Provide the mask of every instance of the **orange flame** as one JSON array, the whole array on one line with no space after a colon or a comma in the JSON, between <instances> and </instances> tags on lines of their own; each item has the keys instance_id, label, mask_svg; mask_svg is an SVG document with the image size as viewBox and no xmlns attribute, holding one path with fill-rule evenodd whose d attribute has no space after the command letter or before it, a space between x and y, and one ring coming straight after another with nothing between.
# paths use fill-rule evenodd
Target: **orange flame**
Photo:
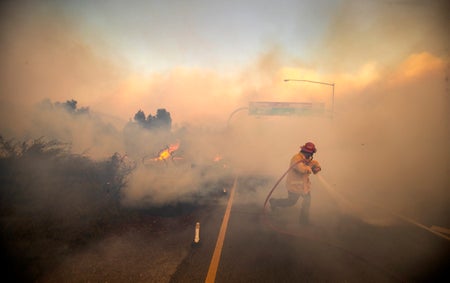
<instances>
[{"instance_id":1,"label":"orange flame","mask_svg":"<svg viewBox=\"0 0 450 283\"><path fill-rule=\"evenodd\" d=\"M223 163L223 156L219 154L216 154L214 158L213 159L214 162L217 163L221 162L222 160L222 165L221 163L222 168L228 168L228 165L225 163Z\"/></svg>"},{"instance_id":2,"label":"orange flame","mask_svg":"<svg viewBox=\"0 0 450 283\"><path fill-rule=\"evenodd\" d=\"M164 149L159 152L158 157L157 157L152 160L157 161L163 161L171 157L173 152L174 152L179 149L180 143L180 142L175 143L177 144L172 144L168 146Z\"/></svg>"},{"instance_id":3,"label":"orange flame","mask_svg":"<svg viewBox=\"0 0 450 283\"><path fill-rule=\"evenodd\" d=\"M222 156L218 154L214 157L213 161L216 162L220 162L218 161L222 160Z\"/></svg>"}]
</instances>

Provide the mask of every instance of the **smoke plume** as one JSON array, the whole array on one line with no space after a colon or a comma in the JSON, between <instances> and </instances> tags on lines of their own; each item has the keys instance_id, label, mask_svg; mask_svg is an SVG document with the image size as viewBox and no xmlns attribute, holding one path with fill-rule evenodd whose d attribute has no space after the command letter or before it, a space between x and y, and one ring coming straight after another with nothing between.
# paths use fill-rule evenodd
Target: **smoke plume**
<instances>
[{"instance_id":1,"label":"smoke plume","mask_svg":"<svg viewBox=\"0 0 450 283\"><path fill-rule=\"evenodd\" d=\"M177 66L165 71L143 74L131 69L124 60L99 43L95 48L87 43L71 21L64 17L57 8L42 5L38 10L29 2L4 4L2 10L0 92L0 128L2 135L26 139L46 136L71 143L73 151L95 158L101 158L119 152L127 155L140 165L130 177L127 192L130 200L147 199L161 203L184 197L180 193L197 193L202 178L213 179L229 173L218 170L205 176L204 166L215 166L214 159L218 154L234 174L263 174L278 177L287 167L289 159L305 141L314 141L319 149L315 158L323 164L323 176L340 190L354 197L368 198L386 203L391 207L417 214L426 206L441 212L448 203L448 186L449 154L446 148L449 141L449 114L447 9L446 1L388 1L379 5L372 1L344 1L331 23L322 45L310 59L297 58L284 52L283 47L275 44L267 47L248 65L231 73L221 73L214 69ZM302 116L260 117L249 115L245 109L250 101L275 101L325 103L326 115L319 117ZM172 120L171 133L155 134L139 128L126 129L139 109L152 114L162 108L170 112ZM88 107L91 114L74 116L61 110L44 111L36 106L46 99L54 103L75 99L81 107ZM152 169L141 160L147 156L155 157L161 149L180 141L179 160L158 164ZM305 79L328 84L288 81L284 79Z\"/></svg>"}]
</instances>

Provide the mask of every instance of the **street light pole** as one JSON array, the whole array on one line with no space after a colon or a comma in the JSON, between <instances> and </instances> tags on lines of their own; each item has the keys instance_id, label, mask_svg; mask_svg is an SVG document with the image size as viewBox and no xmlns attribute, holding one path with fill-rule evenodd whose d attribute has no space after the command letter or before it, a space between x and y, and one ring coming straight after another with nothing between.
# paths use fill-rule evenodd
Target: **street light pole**
<instances>
[{"instance_id":1,"label":"street light pole","mask_svg":"<svg viewBox=\"0 0 450 283\"><path fill-rule=\"evenodd\" d=\"M309 80L297 79L285 79L284 82L295 81L302 82L306 82L320 84L325 85L332 86L332 107L331 105L332 111L331 109L332 116L334 113L334 91L335 83L331 83L316 81Z\"/></svg>"}]
</instances>

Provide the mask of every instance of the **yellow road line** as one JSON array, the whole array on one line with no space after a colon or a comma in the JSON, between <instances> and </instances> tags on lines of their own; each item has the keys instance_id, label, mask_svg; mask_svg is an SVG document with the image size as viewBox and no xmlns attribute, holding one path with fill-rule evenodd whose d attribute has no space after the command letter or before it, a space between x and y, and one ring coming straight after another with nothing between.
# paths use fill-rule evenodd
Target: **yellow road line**
<instances>
[{"instance_id":1,"label":"yellow road line","mask_svg":"<svg viewBox=\"0 0 450 283\"><path fill-rule=\"evenodd\" d=\"M205 282L210 283L216 282L215 281L217 270L219 263L226 231L231 210L235 189L236 189L237 176L234 181L233 187L231 189L230 195L225 213L220 230L216 244L212 259L211 260L207 276Z\"/></svg>"}]
</instances>

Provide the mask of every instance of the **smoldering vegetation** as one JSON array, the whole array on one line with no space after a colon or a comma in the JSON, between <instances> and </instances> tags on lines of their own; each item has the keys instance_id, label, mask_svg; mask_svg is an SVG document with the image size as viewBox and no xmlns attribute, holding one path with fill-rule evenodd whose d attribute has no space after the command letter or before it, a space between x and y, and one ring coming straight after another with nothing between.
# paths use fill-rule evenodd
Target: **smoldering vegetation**
<instances>
[{"instance_id":1,"label":"smoldering vegetation","mask_svg":"<svg viewBox=\"0 0 450 283\"><path fill-rule=\"evenodd\" d=\"M34 281L57 265L60 260L89 243L100 239L109 233L136 221L142 217L162 218L189 214L203 205L210 204L224 195L220 190L225 186L230 186L230 172L219 157L216 161L212 154L210 159L207 153L194 153L182 142L184 130L170 131L170 113L159 110L155 116L149 115L143 120L135 119L126 124L123 130L118 130L111 124L105 122L87 107L77 107L77 101L72 99L65 102L53 102L46 100L36 106L32 115L32 128L27 129L22 139L0 136L0 214L2 258L8 264L4 270L13 277L27 281ZM180 147L166 155L161 154L175 143ZM204 151L213 152L205 147Z\"/></svg>"},{"instance_id":2,"label":"smoldering vegetation","mask_svg":"<svg viewBox=\"0 0 450 283\"><path fill-rule=\"evenodd\" d=\"M120 154L114 154L109 158L99 161L94 161L82 155L70 153L68 145L54 140L39 139L21 142L0 137L0 166L1 170L0 195L2 241L1 242L2 258L6 265L3 270L14 278L24 280L35 280L50 267L58 263L62 256L70 252L75 247L84 245L88 241L100 237L109 226L119 222L121 218L120 201L120 189L124 184L125 178L131 169Z\"/></svg>"}]
</instances>

